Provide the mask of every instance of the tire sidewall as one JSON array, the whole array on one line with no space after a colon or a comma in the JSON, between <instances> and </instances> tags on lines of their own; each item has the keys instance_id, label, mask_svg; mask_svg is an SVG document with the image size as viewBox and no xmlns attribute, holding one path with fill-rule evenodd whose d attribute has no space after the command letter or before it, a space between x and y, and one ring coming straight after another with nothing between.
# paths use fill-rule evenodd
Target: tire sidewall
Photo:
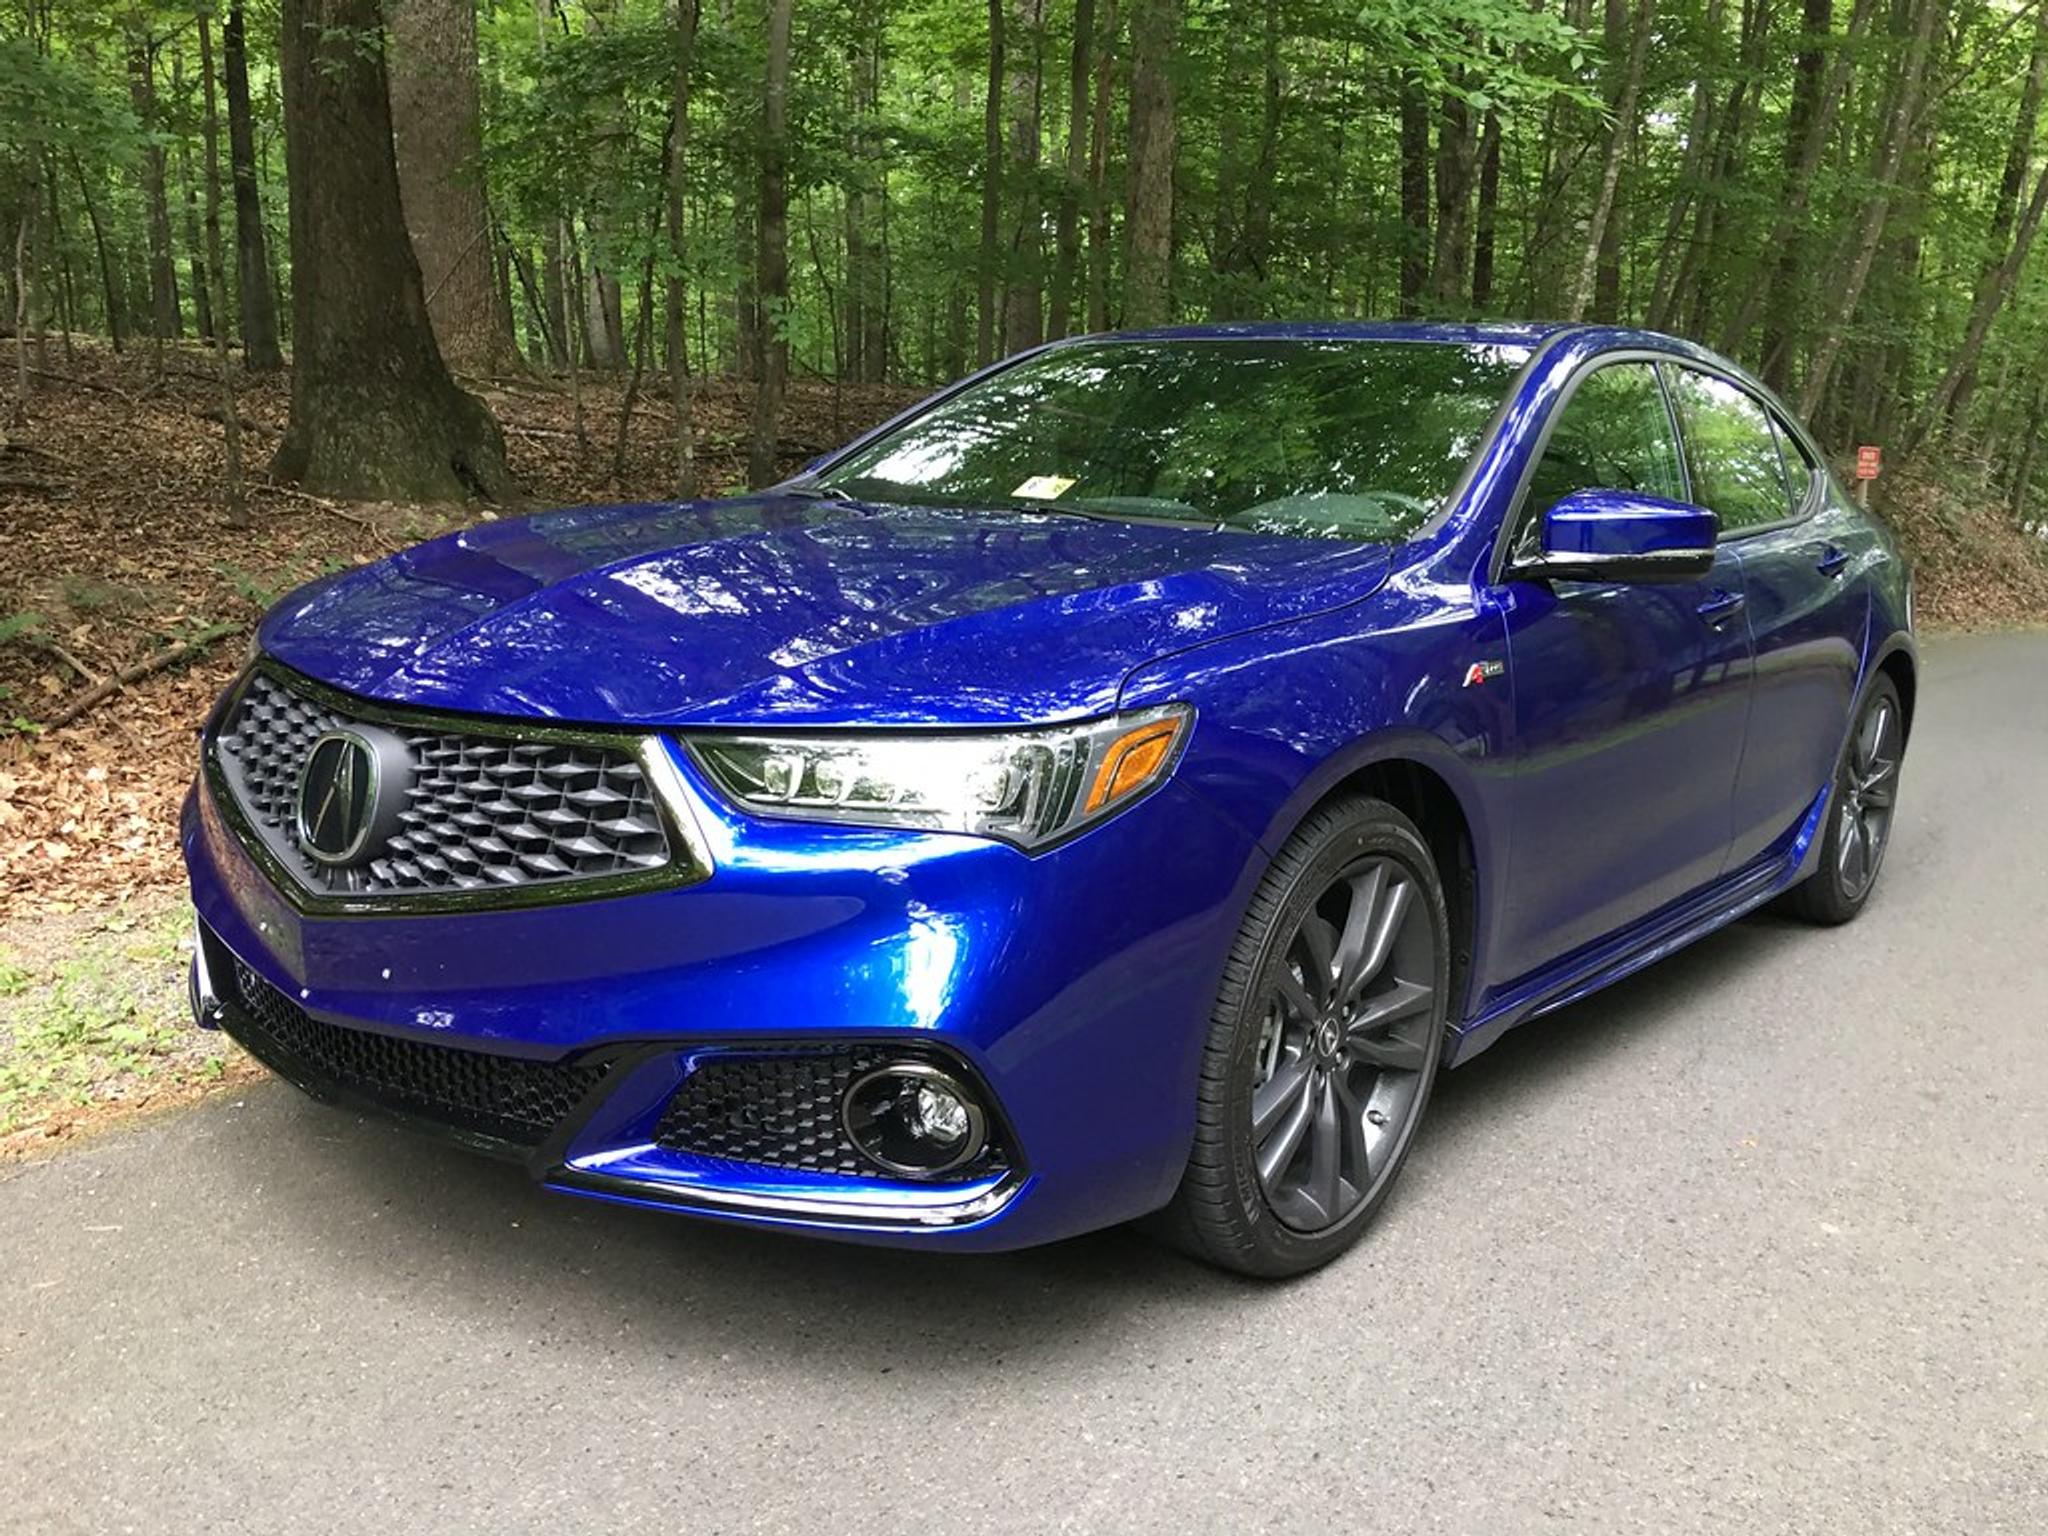
<instances>
[{"instance_id":1,"label":"tire sidewall","mask_svg":"<svg viewBox=\"0 0 2048 1536\"><path fill-rule=\"evenodd\" d=\"M1903 779L1904 752L1902 703L1895 683L1880 672L1860 697L1839 756L1827 811L1827 829L1821 852L1821 867L1814 878L1823 884L1823 905L1843 920L1859 911L1876 889L1889 850L1891 826L1887 824L1886 835L1876 854L1876 864L1862 891L1854 896L1846 891L1841 880L1840 861L1842 830L1841 799L1853 761L1855 744L1872 709L1880 699L1888 700L1901 723L1901 750L1896 779ZM1892 820L1896 820L1898 787L1895 781Z\"/></svg>"}]
</instances>

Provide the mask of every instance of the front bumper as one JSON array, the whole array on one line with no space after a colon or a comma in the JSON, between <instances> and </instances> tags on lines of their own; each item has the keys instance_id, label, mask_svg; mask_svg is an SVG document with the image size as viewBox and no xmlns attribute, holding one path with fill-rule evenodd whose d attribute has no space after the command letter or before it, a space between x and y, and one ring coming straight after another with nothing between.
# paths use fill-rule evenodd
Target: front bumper
<instances>
[{"instance_id":1,"label":"front bumper","mask_svg":"<svg viewBox=\"0 0 2048 1536\"><path fill-rule=\"evenodd\" d=\"M203 782L187 801L181 833L201 929L193 1007L313 1095L395 1116L521 1163L554 1189L862 1240L975 1249L1020 1247L1132 1218L1169 1199L1191 1144L1198 1055L1222 962L1259 865L1251 842L1202 800L1171 785L1069 843L1035 858L978 838L746 820L705 791L684 754L670 746L677 778L710 845L714 874L688 887L518 909L409 915L302 912L244 850ZM1001 1163L942 1183L754 1162L663 1145L663 1117L690 1076L710 1061L858 1049L933 1056L983 1090L1000 1129ZM290 1016L267 1034L247 988L268 988L353 1062L375 1041L374 1059L426 1049L439 1076L474 1070L516 1078L512 1101L564 1071L603 1067L546 1126L495 1124L441 1094L390 1091L391 1076L336 1069Z\"/></svg>"}]
</instances>

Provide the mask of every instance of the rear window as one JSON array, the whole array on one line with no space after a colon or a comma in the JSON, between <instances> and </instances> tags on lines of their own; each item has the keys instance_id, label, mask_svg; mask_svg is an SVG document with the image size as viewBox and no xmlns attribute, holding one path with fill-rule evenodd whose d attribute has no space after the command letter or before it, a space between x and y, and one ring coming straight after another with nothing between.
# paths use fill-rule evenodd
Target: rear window
<instances>
[{"instance_id":1,"label":"rear window","mask_svg":"<svg viewBox=\"0 0 2048 1536\"><path fill-rule=\"evenodd\" d=\"M1763 405L1741 388L1721 378L1681 366L1666 368L1692 474L1693 500L1719 515L1722 536L1783 521L1792 515L1794 505L1774 426Z\"/></svg>"}]
</instances>

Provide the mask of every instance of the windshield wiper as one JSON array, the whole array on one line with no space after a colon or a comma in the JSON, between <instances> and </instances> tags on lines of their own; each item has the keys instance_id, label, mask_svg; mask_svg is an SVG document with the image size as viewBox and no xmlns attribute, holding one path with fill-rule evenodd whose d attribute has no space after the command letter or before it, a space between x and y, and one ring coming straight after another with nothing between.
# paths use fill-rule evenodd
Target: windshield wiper
<instances>
[{"instance_id":1,"label":"windshield wiper","mask_svg":"<svg viewBox=\"0 0 2048 1536\"><path fill-rule=\"evenodd\" d=\"M841 487L815 484L792 484L775 488L776 494L813 501L833 501L858 505L860 499Z\"/></svg>"}]
</instances>

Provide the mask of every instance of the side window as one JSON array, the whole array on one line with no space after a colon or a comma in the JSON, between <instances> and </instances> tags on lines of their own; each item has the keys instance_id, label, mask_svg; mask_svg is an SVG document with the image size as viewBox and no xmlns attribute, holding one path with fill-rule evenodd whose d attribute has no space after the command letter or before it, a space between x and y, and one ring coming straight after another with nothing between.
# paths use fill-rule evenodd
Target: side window
<instances>
[{"instance_id":1,"label":"side window","mask_svg":"<svg viewBox=\"0 0 2048 1536\"><path fill-rule=\"evenodd\" d=\"M1743 390L1720 378L1675 365L1666 370L1684 436L1695 502L1718 514L1723 536L1783 521L1795 510L1775 429L1763 406Z\"/></svg>"},{"instance_id":2,"label":"side window","mask_svg":"<svg viewBox=\"0 0 2048 1536\"><path fill-rule=\"evenodd\" d=\"M1781 459L1788 480L1791 502L1795 511L1803 505L1810 490L1818 466L1808 456L1796 436L1779 417L1773 414L1771 420L1777 437Z\"/></svg>"},{"instance_id":3,"label":"side window","mask_svg":"<svg viewBox=\"0 0 2048 1536\"><path fill-rule=\"evenodd\" d=\"M1686 489L1670 415L1654 366L1644 361L1606 365L1583 380L1564 405L1530 481L1524 508L1523 538L1552 505L1576 491L1596 489L1629 491L1682 501Z\"/></svg>"}]
</instances>

